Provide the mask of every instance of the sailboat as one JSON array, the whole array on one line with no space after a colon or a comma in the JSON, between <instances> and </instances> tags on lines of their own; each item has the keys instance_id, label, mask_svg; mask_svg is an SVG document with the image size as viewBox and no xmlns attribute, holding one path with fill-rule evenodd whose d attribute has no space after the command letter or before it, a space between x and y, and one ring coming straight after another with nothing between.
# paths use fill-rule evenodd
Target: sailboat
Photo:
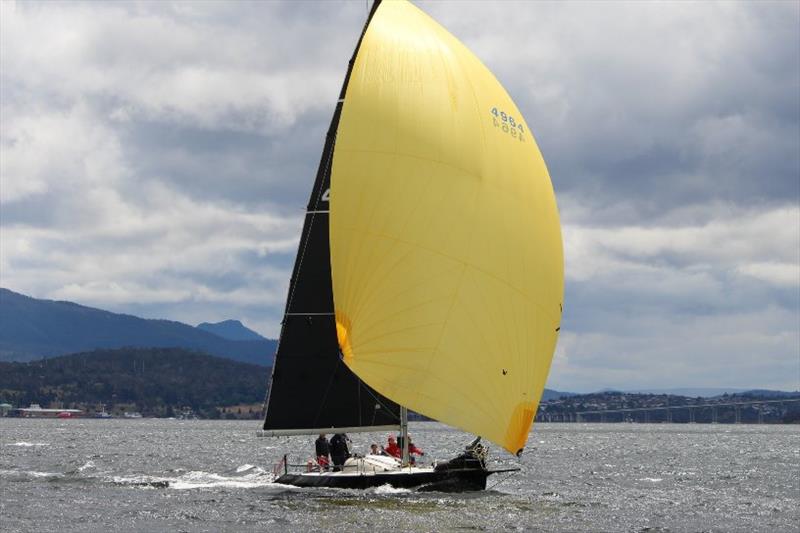
<instances>
[{"instance_id":1,"label":"sailboat","mask_svg":"<svg viewBox=\"0 0 800 533\"><path fill-rule=\"evenodd\" d=\"M540 151L518 108L496 78L463 44L421 10L405 0L375 0L348 67L327 135L307 210L291 281L268 393L262 436L398 431L404 436L401 461L373 455L350 459L337 472L311 466L308 471L290 472L286 456L275 481L291 485L362 488L386 484L435 490L482 490L490 473L481 437L518 456L522 454L543 390L560 328L563 292L563 255L559 219L552 183ZM408 460L408 409L478 436L458 457L427 467L415 467Z\"/></svg>"}]
</instances>

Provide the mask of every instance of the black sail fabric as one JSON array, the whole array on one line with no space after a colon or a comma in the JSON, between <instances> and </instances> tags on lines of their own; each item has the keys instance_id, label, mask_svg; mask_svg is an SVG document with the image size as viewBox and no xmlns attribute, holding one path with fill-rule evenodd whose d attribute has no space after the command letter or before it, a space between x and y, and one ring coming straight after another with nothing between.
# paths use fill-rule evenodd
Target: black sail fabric
<instances>
[{"instance_id":1,"label":"black sail fabric","mask_svg":"<svg viewBox=\"0 0 800 533\"><path fill-rule=\"evenodd\" d=\"M329 201L331 163L340 114L357 46L348 70L326 139L322 156L308 206L289 290L286 308L267 399L264 430L276 434L308 433L329 431L335 429L354 431L398 426L400 417L398 405L367 386L342 362L337 339L331 281L329 238ZM379 5L377 1L370 14L370 19Z\"/></svg>"}]
</instances>

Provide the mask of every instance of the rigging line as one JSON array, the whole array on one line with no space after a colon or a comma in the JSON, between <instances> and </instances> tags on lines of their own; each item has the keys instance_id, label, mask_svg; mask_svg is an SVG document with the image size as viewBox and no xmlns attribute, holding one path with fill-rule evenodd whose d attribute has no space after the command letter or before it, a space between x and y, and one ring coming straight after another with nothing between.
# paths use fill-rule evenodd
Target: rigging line
<instances>
[{"instance_id":1,"label":"rigging line","mask_svg":"<svg viewBox=\"0 0 800 533\"><path fill-rule=\"evenodd\" d=\"M329 151L323 168L324 168L320 181L320 186L317 192L316 204L319 204L325 189L326 175L330 184L330 166L335 145L336 139L336 132L334 131L332 137ZM308 244L311 239L312 231L316 216L316 211L311 211L311 217L308 223L308 227L309 231L303 244L302 250L298 256L298 263L296 273L299 278ZM297 284L296 280L292 284L289 296L287 300L287 304L285 316L291 307ZM334 114L338 130L338 123L337 110Z\"/></svg>"},{"instance_id":2,"label":"rigging line","mask_svg":"<svg viewBox=\"0 0 800 533\"><path fill-rule=\"evenodd\" d=\"M508 475L504 477L486 489L487 491L492 489L501 483L505 481L519 472L519 470L517 470L512 472Z\"/></svg>"},{"instance_id":3,"label":"rigging line","mask_svg":"<svg viewBox=\"0 0 800 533\"><path fill-rule=\"evenodd\" d=\"M391 415L399 421L399 417L395 416L392 410L388 407L385 404L380 398L373 393L372 389L359 378L353 374L357 381L359 386L358 394L360 399L361 384L363 385L368 394L370 394L377 403ZM317 413L317 418L314 420L318 419L325 404L334 378L339 368L339 366L344 364L340 357L335 371L331 373L331 376L322 399L322 401ZM359 408L359 422L361 417L361 413ZM345 369L348 369L345 364Z\"/></svg>"},{"instance_id":4,"label":"rigging line","mask_svg":"<svg viewBox=\"0 0 800 533\"><path fill-rule=\"evenodd\" d=\"M329 380L316 415L314 419L315 424L321 415L322 411L326 404L328 395L330 391L333 382L339 368L337 363L336 367L331 374ZM338 363L341 364L341 359L339 359Z\"/></svg>"},{"instance_id":5,"label":"rigging line","mask_svg":"<svg viewBox=\"0 0 800 533\"><path fill-rule=\"evenodd\" d=\"M399 416L394 416L394 412L388 407L384 403L381 398L375 394L372 388L356 376L360 384L364 386L364 388L371 397L384 409L397 420L399 420ZM375 415L373 413L373 422Z\"/></svg>"},{"instance_id":6,"label":"rigging line","mask_svg":"<svg viewBox=\"0 0 800 533\"><path fill-rule=\"evenodd\" d=\"M387 411L394 419L399 421L399 416L396 416L392 410L384 404L384 402L379 397L375 395L370 387L365 383L359 379L359 382L364 385L365 389L381 407ZM373 421L375 416L373 415Z\"/></svg>"}]
</instances>

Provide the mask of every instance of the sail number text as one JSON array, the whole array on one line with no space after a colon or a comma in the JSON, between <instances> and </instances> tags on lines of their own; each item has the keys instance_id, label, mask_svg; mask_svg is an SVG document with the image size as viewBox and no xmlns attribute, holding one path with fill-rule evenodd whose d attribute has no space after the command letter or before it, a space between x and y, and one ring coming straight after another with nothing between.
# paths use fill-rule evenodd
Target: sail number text
<instances>
[{"instance_id":1,"label":"sail number text","mask_svg":"<svg viewBox=\"0 0 800 533\"><path fill-rule=\"evenodd\" d=\"M508 134L522 142L524 142L525 129L522 122L517 122L514 117L501 110L496 107L493 107L490 112L492 116L493 125L504 133Z\"/></svg>"}]
</instances>

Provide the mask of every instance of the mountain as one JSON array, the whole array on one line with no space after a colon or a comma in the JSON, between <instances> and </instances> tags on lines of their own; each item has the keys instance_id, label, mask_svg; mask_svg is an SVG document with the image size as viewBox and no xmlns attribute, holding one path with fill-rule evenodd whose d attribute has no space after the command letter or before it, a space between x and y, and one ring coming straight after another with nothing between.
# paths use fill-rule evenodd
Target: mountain
<instances>
[{"instance_id":1,"label":"mountain","mask_svg":"<svg viewBox=\"0 0 800 533\"><path fill-rule=\"evenodd\" d=\"M277 343L273 340L231 340L177 321L144 319L130 315L114 313L69 302L35 299L0 287L0 361L25 361L103 348L138 347L178 347L205 352L209 354L255 364L271 365Z\"/></svg>"},{"instance_id":2,"label":"mountain","mask_svg":"<svg viewBox=\"0 0 800 533\"><path fill-rule=\"evenodd\" d=\"M198 325L197 328L209 332L226 339L237 341L260 340L266 340L265 338L254 331L246 327L239 320L227 320L217 323L210 323L204 322Z\"/></svg>"},{"instance_id":3,"label":"mountain","mask_svg":"<svg viewBox=\"0 0 800 533\"><path fill-rule=\"evenodd\" d=\"M576 393L566 392L559 391L545 388L541 397L541 401L546 401L555 400L576 395Z\"/></svg>"},{"instance_id":4,"label":"mountain","mask_svg":"<svg viewBox=\"0 0 800 533\"><path fill-rule=\"evenodd\" d=\"M110 411L119 411L123 406L141 412L146 416L171 416L187 407L205 417L219 416L218 407L242 404L260 404L264 399L270 370L266 367L221 358L177 348L124 348L111 350L106 349L57 357L30 362L0 362L0 402L6 401L18 406L38 403L44 406L59 404L66 408L74 407L94 410L103 403Z\"/></svg>"}]
</instances>

